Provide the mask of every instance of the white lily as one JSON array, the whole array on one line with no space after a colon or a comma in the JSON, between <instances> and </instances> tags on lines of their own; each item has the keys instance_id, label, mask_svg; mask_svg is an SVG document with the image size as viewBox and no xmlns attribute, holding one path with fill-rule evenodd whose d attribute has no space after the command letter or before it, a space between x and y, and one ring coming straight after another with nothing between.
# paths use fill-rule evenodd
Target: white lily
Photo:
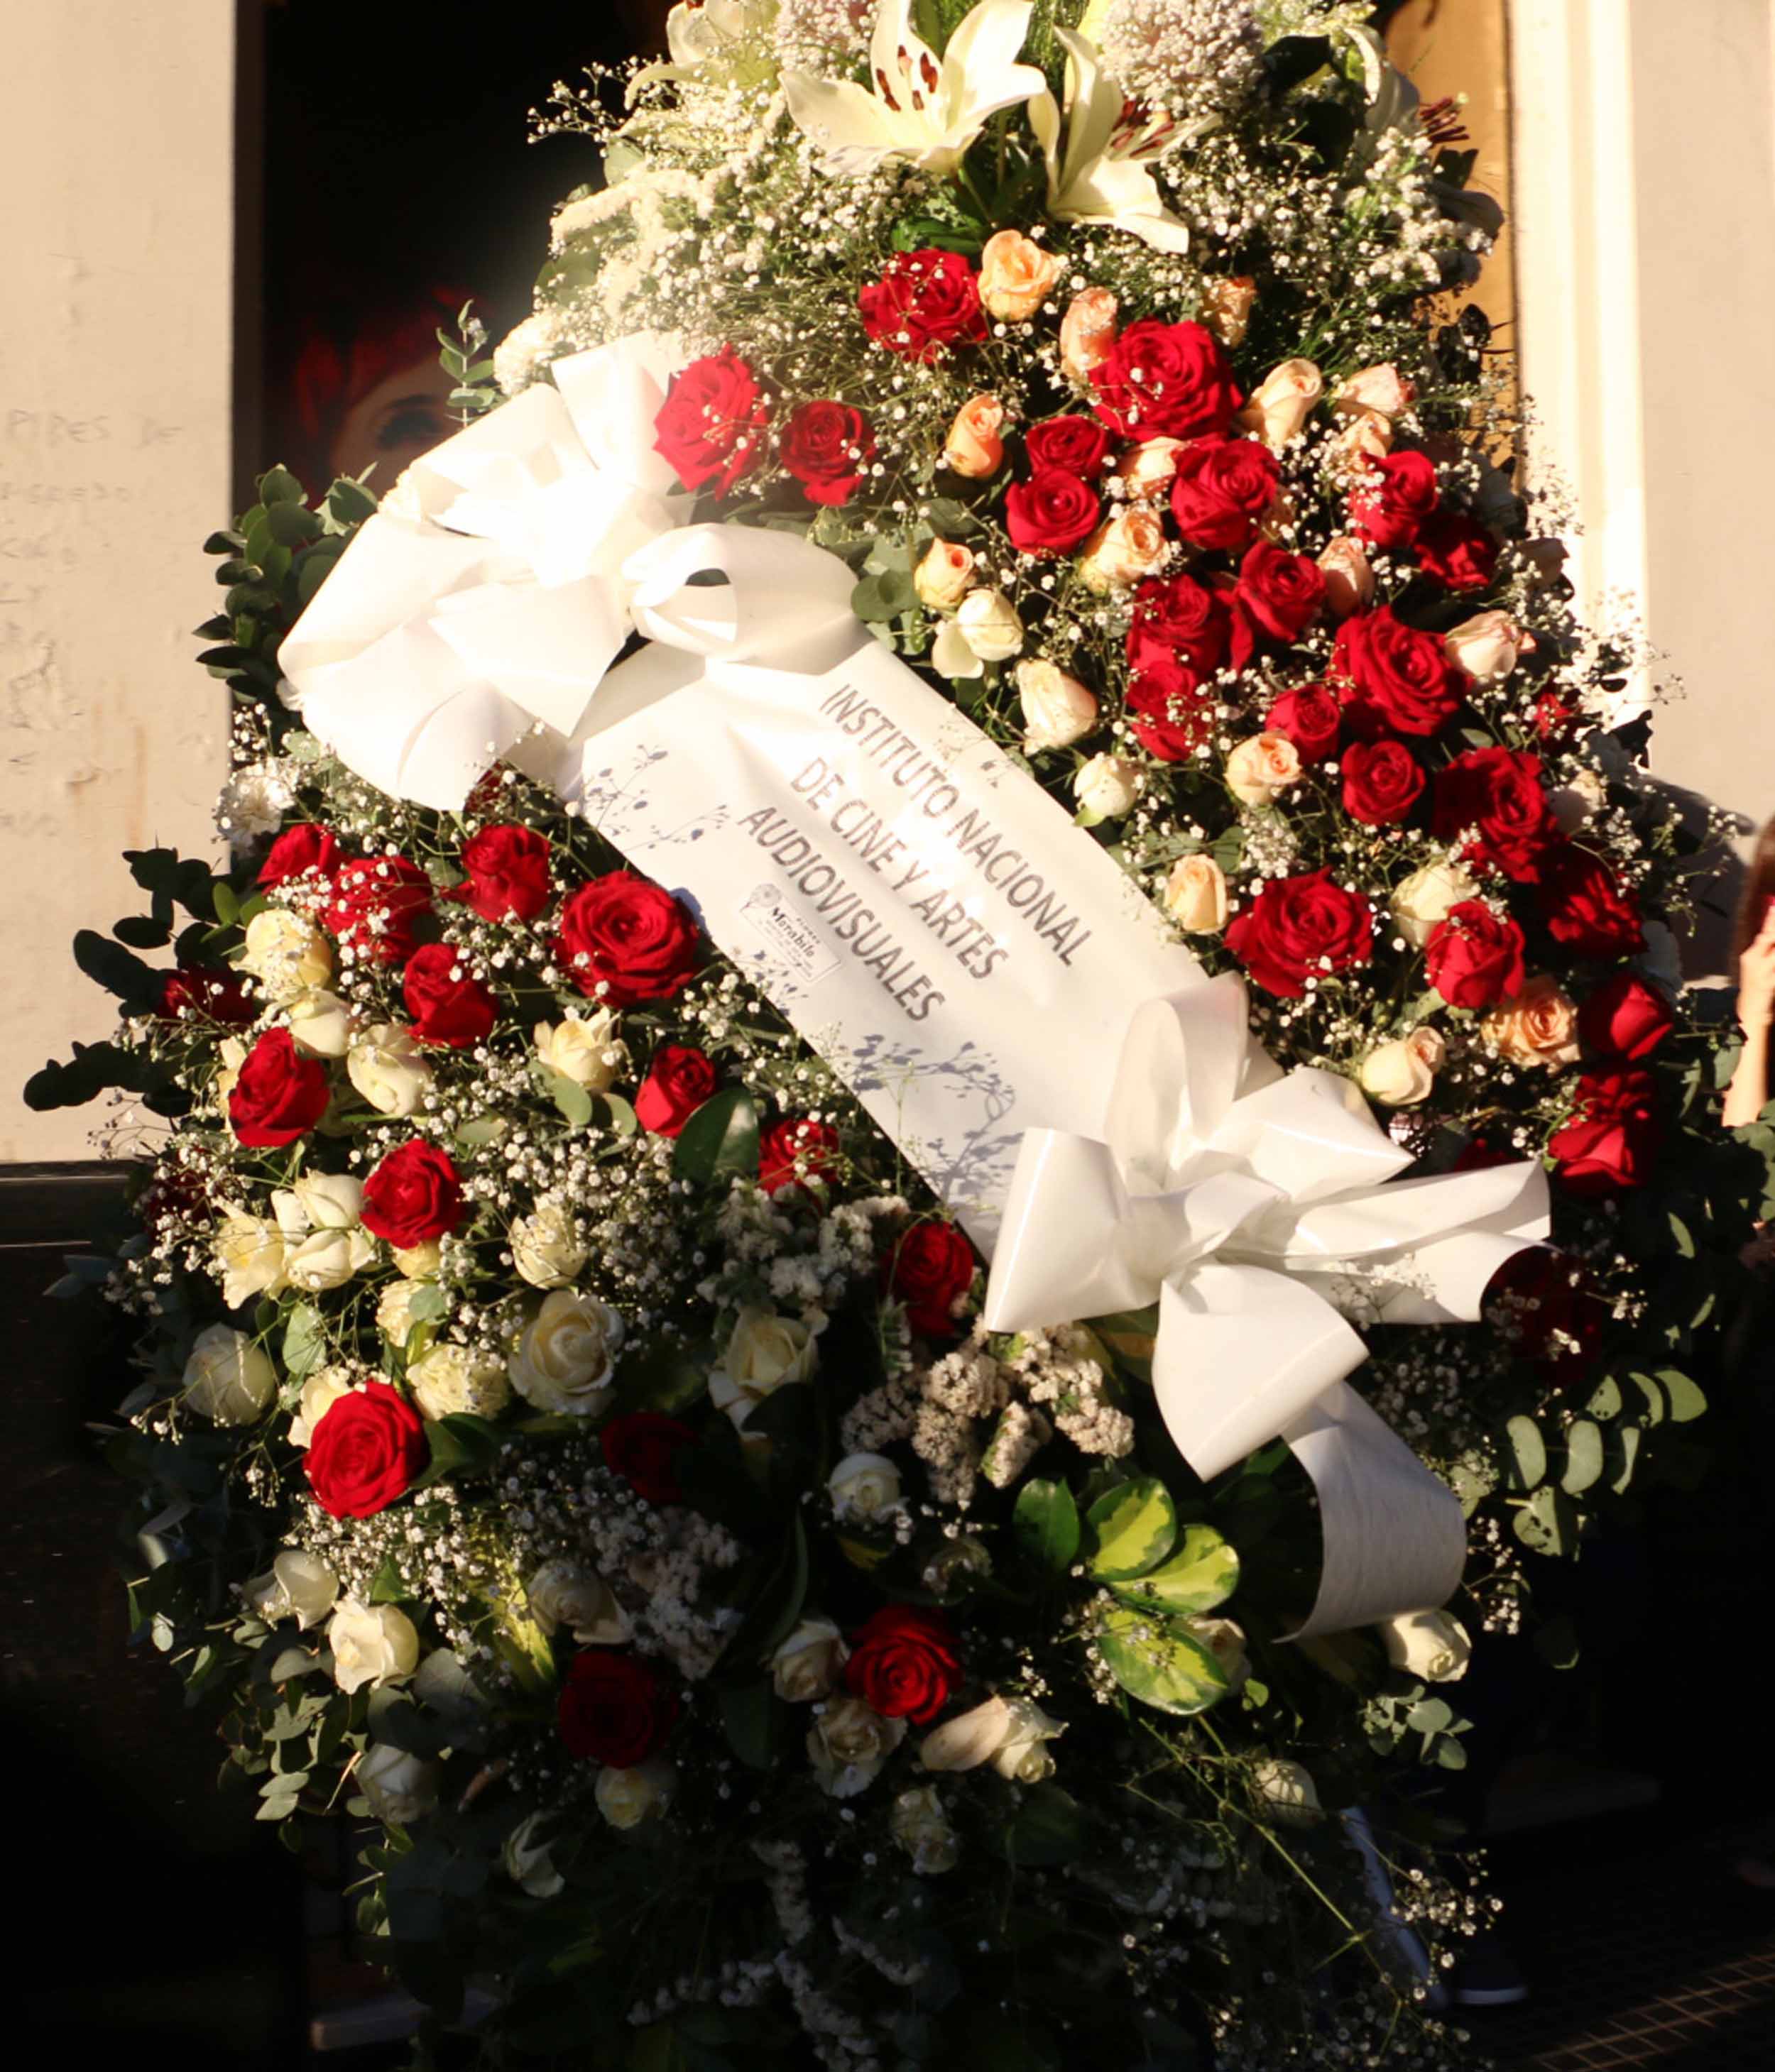
<instances>
[{"instance_id":1,"label":"white lily","mask_svg":"<svg viewBox=\"0 0 1775 2072\"><path fill-rule=\"evenodd\" d=\"M632 106L642 87L660 80L682 80L735 59L758 31L768 26L772 10L771 0L678 0L668 14L665 27L670 60L645 67L631 81L626 98Z\"/></svg>"},{"instance_id":2,"label":"white lily","mask_svg":"<svg viewBox=\"0 0 1775 2072\"><path fill-rule=\"evenodd\" d=\"M1085 37L1057 26L1054 33L1068 53L1065 153L1060 152L1061 110L1046 91L1031 104L1030 121L1047 161L1049 213L1063 220L1102 224L1123 231L1161 251L1180 254L1188 249L1188 228L1166 208L1148 166L1184 141L1184 132L1170 115L1134 108L1105 70L1098 48Z\"/></svg>"},{"instance_id":3,"label":"white lily","mask_svg":"<svg viewBox=\"0 0 1775 2072\"><path fill-rule=\"evenodd\" d=\"M880 0L869 51L872 87L826 80L799 70L784 73L783 83L791 116L842 172L861 172L890 158L900 158L935 173L953 173L992 115L1045 92L1044 77L1039 68L1015 62L1033 13L1031 0L980 0L956 30L941 61L912 30L910 0Z\"/></svg>"}]
</instances>

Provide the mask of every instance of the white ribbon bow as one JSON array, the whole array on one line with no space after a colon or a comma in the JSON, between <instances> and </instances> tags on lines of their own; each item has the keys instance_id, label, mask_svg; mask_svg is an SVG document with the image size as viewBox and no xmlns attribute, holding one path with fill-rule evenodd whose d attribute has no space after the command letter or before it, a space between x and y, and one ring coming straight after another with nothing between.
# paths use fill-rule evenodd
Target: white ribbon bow
<instances>
[{"instance_id":1,"label":"white ribbon bow","mask_svg":"<svg viewBox=\"0 0 1775 2072\"><path fill-rule=\"evenodd\" d=\"M1474 1321L1489 1281L1508 1257L1548 1234L1546 1175L1532 1162L1398 1182L1411 1157L1391 1142L1341 1076L1310 1067L1285 1074L1249 1038L1243 981L1225 973L1206 985L1143 1005L1129 1026L1106 1108L1106 1141L1050 1129L1028 1132L1020 1147L986 1298L987 1327L1007 1331L1159 1306L1152 1380L1160 1412L1185 1459L1208 1478L1279 1435L1288 1438L1319 1483L1326 1552L1319 1601L1301 1633L1328 1630L1443 1602L1459 1581L1465 1534L1454 1498L1344 1383L1368 1350L1335 1304L1357 1307L1369 1322Z\"/></svg>"},{"instance_id":2,"label":"white ribbon bow","mask_svg":"<svg viewBox=\"0 0 1775 2072\"><path fill-rule=\"evenodd\" d=\"M730 524L685 526L691 502L653 442L675 356L664 337L648 332L553 363L554 386L540 382L452 437L408 470L402 488L368 521L283 643L280 659L307 726L360 775L386 793L441 810L458 810L484 771L537 724L570 737L632 633L706 658L743 660L768 654L776 666L817 672L833 666L856 642L849 568L794 533ZM711 573L727 578L722 586L691 581Z\"/></svg>"}]
</instances>

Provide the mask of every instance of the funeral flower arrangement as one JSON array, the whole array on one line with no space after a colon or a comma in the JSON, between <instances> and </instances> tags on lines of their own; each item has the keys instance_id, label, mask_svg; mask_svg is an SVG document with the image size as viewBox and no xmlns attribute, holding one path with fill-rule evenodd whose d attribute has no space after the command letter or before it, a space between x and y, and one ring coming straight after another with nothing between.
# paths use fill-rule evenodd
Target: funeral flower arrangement
<instances>
[{"instance_id":1,"label":"funeral flower arrangement","mask_svg":"<svg viewBox=\"0 0 1775 2072\"><path fill-rule=\"evenodd\" d=\"M140 1374L110 1447L141 1489L127 1536L134 1616L222 1720L233 1765L275 1822L332 1808L378 1823L360 1918L442 2020L484 1978L496 2062L831 2066L1456 2063L1460 2044L1427 2012L1413 1937L1437 1963L1489 1902L1436 1860L1434 1797L1388 1830L1391 1897L1360 1815L1464 1760L1459 1685L1472 1630L1534 1624L1530 1573L1649 1477L1688 1477L1707 1340L1767 1189L1775 1135L1718 1128L1730 1055L1678 997L1670 933L1700 842L1608 727L1635 645L1577 623L1557 545L1512 479L1507 389L1477 320L1439 321L1431 298L1471 278L1496 227L1448 108L1422 109L1351 5L1234 0L710 0L673 10L670 62L559 100L548 121L598 138L606 181L558 211L533 315L486 359L473 322L446 348L467 429L384 499L344 481L314 504L281 468L213 553L226 597L204 657L235 701L227 872L158 849L130 859L152 906L76 949L125 1007L120 1034L32 1082L45 1106L118 1090L121 1133L163 1120L115 1256L76 1268L142 1321ZM963 865L1035 907L1070 854L1135 886L1156 947L1209 977L1155 1020L1135 989L1109 1136L1050 1145L1060 1179L1017 1168L1027 1228L986 1263L908 1140L752 960L707 931L718 892L637 870L592 787L559 774L635 662L748 585L768 553L838 572L844 622L1036 801L1055 853L1015 855L943 803L944 768L872 722L865 745ZM1436 1597L1349 1612L1329 1581L1341 1523L1297 1401L1198 1445L1188 1406L1227 1340L1198 1335L1253 1272L1326 1355L1312 1400L1445 1552ZM890 1013L932 1010L933 943L984 998L1010 952L982 900L933 893L921 966L871 913L833 923ZM589 583L611 610L567 705L552 651L488 664ZM821 911L786 809L746 832L807 912ZM675 528L718 543L670 614L649 562ZM1335 1145L1304 1184L1265 1146L1303 1133ZM1409 1199L1408 1230L1325 1224ZM412 576L420 550L466 556L441 582ZM1082 938L1036 907L1056 956Z\"/></svg>"}]
</instances>

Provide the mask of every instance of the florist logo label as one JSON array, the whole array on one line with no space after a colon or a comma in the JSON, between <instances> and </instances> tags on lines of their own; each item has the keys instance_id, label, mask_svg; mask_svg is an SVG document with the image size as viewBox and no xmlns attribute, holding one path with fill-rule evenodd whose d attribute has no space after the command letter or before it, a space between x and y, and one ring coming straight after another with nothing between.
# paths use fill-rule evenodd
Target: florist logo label
<instances>
[{"instance_id":1,"label":"florist logo label","mask_svg":"<svg viewBox=\"0 0 1775 2072\"><path fill-rule=\"evenodd\" d=\"M838 966L839 960L822 940L817 931L790 906L779 886L766 882L749 893L741 909L743 915L764 939L776 956L803 984L812 985L831 973Z\"/></svg>"}]
</instances>

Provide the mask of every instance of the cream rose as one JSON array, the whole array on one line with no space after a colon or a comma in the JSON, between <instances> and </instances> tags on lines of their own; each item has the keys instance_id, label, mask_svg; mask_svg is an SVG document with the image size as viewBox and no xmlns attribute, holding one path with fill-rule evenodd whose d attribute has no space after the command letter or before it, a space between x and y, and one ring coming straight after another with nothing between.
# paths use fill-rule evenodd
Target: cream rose
<instances>
[{"instance_id":1,"label":"cream rose","mask_svg":"<svg viewBox=\"0 0 1775 2072\"><path fill-rule=\"evenodd\" d=\"M1391 362L1368 367L1346 378L1333 393L1331 406L1335 415L1342 419L1354 419L1369 413L1390 420L1405 413L1415 398L1415 388Z\"/></svg>"},{"instance_id":2,"label":"cream rose","mask_svg":"<svg viewBox=\"0 0 1775 2072\"><path fill-rule=\"evenodd\" d=\"M1423 948L1435 927L1456 904L1477 897L1481 888L1472 874L1458 862L1446 861L1427 865L1411 874L1395 888L1390 901L1390 914L1401 934L1413 948Z\"/></svg>"},{"instance_id":3,"label":"cream rose","mask_svg":"<svg viewBox=\"0 0 1775 2072\"><path fill-rule=\"evenodd\" d=\"M293 1417L288 1434L292 1444L305 1449L311 1443L315 1430L330 1408L353 1391L354 1383L348 1369L330 1365L317 1371L306 1379L302 1388L297 1414Z\"/></svg>"},{"instance_id":4,"label":"cream rose","mask_svg":"<svg viewBox=\"0 0 1775 2072\"><path fill-rule=\"evenodd\" d=\"M221 1425L249 1424L261 1416L276 1396L277 1376L271 1359L245 1333L219 1323L208 1327L196 1336L184 1368L182 1380L183 1400L189 1408Z\"/></svg>"},{"instance_id":5,"label":"cream rose","mask_svg":"<svg viewBox=\"0 0 1775 2072\"><path fill-rule=\"evenodd\" d=\"M1579 1063L1580 1055L1576 1006L1552 976L1538 973L1528 978L1520 993L1488 1013L1480 1023L1480 1034L1508 1061L1520 1067L1556 1071Z\"/></svg>"},{"instance_id":6,"label":"cream rose","mask_svg":"<svg viewBox=\"0 0 1775 2072\"><path fill-rule=\"evenodd\" d=\"M973 551L962 545L934 538L913 571L913 586L919 600L930 610L951 610L958 604L969 587L975 559Z\"/></svg>"},{"instance_id":7,"label":"cream rose","mask_svg":"<svg viewBox=\"0 0 1775 2072\"><path fill-rule=\"evenodd\" d=\"M1275 1758L1256 1764L1251 1772L1251 1782L1257 1797L1274 1823L1287 1825L1310 1825L1320 1815L1320 1803L1313 1778L1300 1764Z\"/></svg>"},{"instance_id":8,"label":"cream rose","mask_svg":"<svg viewBox=\"0 0 1775 2072\"><path fill-rule=\"evenodd\" d=\"M616 1016L609 1009L599 1009L584 1014L569 1013L559 1023L540 1022L534 1026L532 1039L542 1064L591 1092L606 1092L628 1063L627 1050L616 1035Z\"/></svg>"},{"instance_id":9,"label":"cream rose","mask_svg":"<svg viewBox=\"0 0 1775 2072\"><path fill-rule=\"evenodd\" d=\"M1229 909L1228 886L1224 871L1211 855L1198 853L1180 857L1173 865L1166 882L1164 906L1180 927L1189 932L1217 933L1225 926Z\"/></svg>"},{"instance_id":10,"label":"cream rose","mask_svg":"<svg viewBox=\"0 0 1775 2072\"><path fill-rule=\"evenodd\" d=\"M908 1725L903 1718L883 1718L860 1699L846 1696L826 1701L817 1713L805 1743L818 1786L831 1797L848 1799L866 1789L904 1737Z\"/></svg>"},{"instance_id":11,"label":"cream rose","mask_svg":"<svg viewBox=\"0 0 1775 2072\"><path fill-rule=\"evenodd\" d=\"M355 1771L356 1782L377 1819L403 1827L428 1813L435 1806L442 1768L387 1743L369 1743Z\"/></svg>"},{"instance_id":12,"label":"cream rose","mask_svg":"<svg viewBox=\"0 0 1775 2072\"><path fill-rule=\"evenodd\" d=\"M432 1420L463 1413L496 1418L509 1401L510 1387L505 1367L496 1357L454 1342L434 1343L408 1367L407 1380L415 1402L423 1416Z\"/></svg>"},{"instance_id":13,"label":"cream rose","mask_svg":"<svg viewBox=\"0 0 1775 2072\"><path fill-rule=\"evenodd\" d=\"M888 1823L892 1838L912 1857L913 1871L919 1875L939 1875L952 1868L958 1858L959 1845L953 1829L945 1815L936 1786L912 1786L895 1796Z\"/></svg>"},{"instance_id":14,"label":"cream rose","mask_svg":"<svg viewBox=\"0 0 1775 2072\"><path fill-rule=\"evenodd\" d=\"M811 1702L824 1696L834 1688L849 1651L835 1622L821 1614L803 1618L771 1655L769 1663L776 1696L790 1703Z\"/></svg>"},{"instance_id":15,"label":"cream rose","mask_svg":"<svg viewBox=\"0 0 1775 2072\"><path fill-rule=\"evenodd\" d=\"M286 1248L283 1235L277 1223L230 1205L224 1210L224 1221L212 1243L212 1258L222 1273L224 1301L229 1309L237 1309L256 1294L275 1293L284 1283Z\"/></svg>"},{"instance_id":16,"label":"cream rose","mask_svg":"<svg viewBox=\"0 0 1775 2072\"><path fill-rule=\"evenodd\" d=\"M391 1256L398 1272L410 1280L422 1281L436 1278L443 1262L441 1241L436 1239L428 1239L411 1248L391 1248Z\"/></svg>"},{"instance_id":17,"label":"cream rose","mask_svg":"<svg viewBox=\"0 0 1775 2072\"><path fill-rule=\"evenodd\" d=\"M1411 1675L1432 1682L1457 1681L1465 1675L1471 1655L1471 1640L1461 1623L1445 1611L1439 1610L1404 1614L1382 1624L1379 1630L1390 1663Z\"/></svg>"},{"instance_id":18,"label":"cream rose","mask_svg":"<svg viewBox=\"0 0 1775 2072\"><path fill-rule=\"evenodd\" d=\"M1224 346L1234 350L1244 343L1249 327L1250 313L1256 300L1256 283L1254 277L1221 277L1205 285L1198 319Z\"/></svg>"},{"instance_id":19,"label":"cream rose","mask_svg":"<svg viewBox=\"0 0 1775 2072\"><path fill-rule=\"evenodd\" d=\"M1327 598L1330 609L1340 617L1349 615L1371 602L1376 586L1374 573L1365 549L1357 540L1345 534L1333 537L1318 557L1318 565L1325 578Z\"/></svg>"},{"instance_id":20,"label":"cream rose","mask_svg":"<svg viewBox=\"0 0 1775 2072\"><path fill-rule=\"evenodd\" d=\"M340 1288L374 1263L377 1255L377 1241L362 1229L319 1229L290 1248L286 1256L286 1275L289 1285L307 1292L323 1292Z\"/></svg>"},{"instance_id":21,"label":"cream rose","mask_svg":"<svg viewBox=\"0 0 1775 2072\"><path fill-rule=\"evenodd\" d=\"M608 1401L616 1355L624 1335L622 1319L613 1309L593 1295L562 1289L546 1295L537 1314L520 1336L507 1363L512 1384L525 1400L540 1410L583 1416L596 1414Z\"/></svg>"},{"instance_id":22,"label":"cream rose","mask_svg":"<svg viewBox=\"0 0 1775 2072\"><path fill-rule=\"evenodd\" d=\"M530 1611L546 1633L565 1626L576 1641L585 1645L618 1646L630 1637L630 1626L608 1585L595 1572L561 1557L545 1562L529 1579L525 1592Z\"/></svg>"},{"instance_id":23,"label":"cream rose","mask_svg":"<svg viewBox=\"0 0 1775 2072\"><path fill-rule=\"evenodd\" d=\"M348 1694L367 1684L382 1684L406 1679L418 1666L420 1650L418 1632L406 1614L393 1605L368 1605L352 1596L340 1600L327 1627L327 1641L334 1659L334 1677L340 1688Z\"/></svg>"},{"instance_id":24,"label":"cream rose","mask_svg":"<svg viewBox=\"0 0 1775 2072\"><path fill-rule=\"evenodd\" d=\"M1088 587L1100 594L1133 586L1161 566L1172 550L1160 516L1151 510L1139 505L1118 512L1103 522L1087 540L1078 563L1078 573Z\"/></svg>"},{"instance_id":25,"label":"cream rose","mask_svg":"<svg viewBox=\"0 0 1775 2072\"><path fill-rule=\"evenodd\" d=\"M892 1461L876 1453L860 1452L848 1454L838 1462L828 1478L827 1490L838 1519L863 1523L879 1519L899 1511L902 1486L899 1470Z\"/></svg>"},{"instance_id":26,"label":"cream rose","mask_svg":"<svg viewBox=\"0 0 1775 2072\"><path fill-rule=\"evenodd\" d=\"M964 596L953 617L943 625L932 648L932 662L940 672L954 680L982 675L983 664L1011 660L1021 652L1025 630L1015 608L1000 590L976 588Z\"/></svg>"},{"instance_id":27,"label":"cream rose","mask_svg":"<svg viewBox=\"0 0 1775 2072\"><path fill-rule=\"evenodd\" d=\"M267 997L278 1003L290 1002L307 990L323 986L333 972L333 954L327 937L305 917L282 906L264 908L247 923L239 964L256 979Z\"/></svg>"},{"instance_id":28,"label":"cream rose","mask_svg":"<svg viewBox=\"0 0 1775 2072\"><path fill-rule=\"evenodd\" d=\"M1258 434L1271 450L1280 450L1297 436L1325 390L1320 368L1311 360L1297 357L1284 360L1271 371L1238 414L1237 421L1246 430Z\"/></svg>"},{"instance_id":29,"label":"cream rose","mask_svg":"<svg viewBox=\"0 0 1775 2072\"><path fill-rule=\"evenodd\" d=\"M574 1281L586 1263L588 1250L578 1236L575 1219L563 1203L545 1201L529 1214L514 1221L509 1233L515 1272L529 1285L546 1290L565 1287Z\"/></svg>"},{"instance_id":30,"label":"cream rose","mask_svg":"<svg viewBox=\"0 0 1775 2072\"><path fill-rule=\"evenodd\" d=\"M274 1625L293 1617L302 1630L307 1630L327 1616L337 1597L340 1580L327 1564L319 1557L299 1549L285 1548L274 1559L271 1570L244 1585L244 1599L254 1614L268 1625Z\"/></svg>"},{"instance_id":31,"label":"cream rose","mask_svg":"<svg viewBox=\"0 0 1775 2072\"><path fill-rule=\"evenodd\" d=\"M1208 1650L1226 1677L1229 1690L1236 1692L1242 1687L1249 1675L1250 1667L1244 1630L1233 1620L1191 1614L1182 1622L1189 1636Z\"/></svg>"},{"instance_id":32,"label":"cream rose","mask_svg":"<svg viewBox=\"0 0 1775 2072\"><path fill-rule=\"evenodd\" d=\"M950 426L941 458L943 466L968 479L983 479L996 473L1004 461L1004 448L1001 434L1005 415L1003 403L989 394L977 394L960 409Z\"/></svg>"},{"instance_id":33,"label":"cream rose","mask_svg":"<svg viewBox=\"0 0 1775 2072\"><path fill-rule=\"evenodd\" d=\"M1177 455L1188 442L1173 437L1155 436L1126 450L1112 471L1111 480L1121 486L1126 496L1138 500L1152 500L1164 495L1175 479Z\"/></svg>"},{"instance_id":34,"label":"cream rose","mask_svg":"<svg viewBox=\"0 0 1775 2072\"><path fill-rule=\"evenodd\" d=\"M1089 286L1075 294L1062 318L1059 334L1061 372L1069 380L1081 385L1106 357L1118 335L1118 301L1113 292L1101 287Z\"/></svg>"},{"instance_id":35,"label":"cream rose","mask_svg":"<svg viewBox=\"0 0 1775 2072\"><path fill-rule=\"evenodd\" d=\"M599 1812L608 1824L619 1830L629 1830L664 1814L677 1789L678 1774L675 1765L668 1758L657 1755L629 1770L605 1767L599 1771L593 1792Z\"/></svg>"},{"instance_id":36,"label":"cream rose","mask_svg":"<svg viewBox=\"0 0 1775 2072\"><path fill-rule=\"evenodd\" d=\"M1032 1700L995 1696L930 1733L920 1747L920 1759L925 1768L937 1772L967 1770L990 1762L999 1774L1013 1781L1033 1783L1052 1774L1055 1765L1044 1745L1065 1730L1064 1724L1050 1717Z\"/></svg>"},{"instance_id":37,"label":"cream rose","mask_svg":"<svg viewBox=\"0 0 1775 2072\"><path fill-rule=\"evenodd\" d=\"M369 1105L391 1119L405 1119L418 1111L433 1079L431 1071L410 1028L391 1024L377 1024L368 1028L351 1045L346 1054L346 1071L352 1084Z\"/></svg>"},{"instance_id":38,"label":"cream rose","mask_svg":"<svg viewBox=\"0 0 1775 2072\"><path fill-rule=\"evenodd\" d=\"M1065 1723L1050 1717L1032 1699L1015 1696L1006 1702L1009 1716L1006 1733L989 1760L999 1774L1011 1781L1027 1784L1041 1781L1052 1774L1056 1766L1046 1745L1065 1731Z\"/></svg>"},{"instance_id":39,"label":"cream rose","mask_svg":"<svg viewBox=\"0 0 1775 2072\"><path fill-rule=\"evenodd\" d=\"M1363 1091L1383 1104L1397 1108L1420 1104L1433 1089L1435 1075L1444 1060L1446 1047L1443 1037L1434 1029L1424 1026L1403 1037L1386 1041L1369 1051L1361 1061L1358 1078Z\"/></svg>"},{"instance_id":40,"label":"cream rose","mask_svg":"<svg viewBox=\"0 0 1775 2072\"><path fill-rule=\"evenodd\" d=\"M1075 773L1072 788L1084 814L1093 822L1122 815L1132 807L1139 794L1139 767L1127 758L1107 754L1093 755Z\"/></svg>"},{"instance_id":41,"label":"cream rose","mask_svg":"<svg viewBox=\"0 0 1775 2072\"><path fill-rule=\"evenodd\" d=\"M1254 807L1269 806L1301 779L1303 769L1297 747L1290 738L1279 733L1266 731L1239 742L1228 755L1224 774L1228 787L1242 804Z\"/></svg>"},{"instance_id":42,"label":"cream rose","mask_svg":"<svg viewBox=\"0 0 1775 2072\"><path fill-rule=\"evenodd\" d=\"M1444 637L1444 648L1450 659L1475 681L1488 684L1502 683L1513 672L1521 656L1532 648L1534 641L1508 613L1494 610L1478 613L1453 627Z\"/></svg>"},{"instance_id":43,"label":"cream rose","mask_svg":"<svg viewBox=\"0 0 1775 2072\"><path fill-rule=\"evenodd\" d=\"M346 1003L333 993L313 986L297 994L286 1006L285 1016L292 1040L299 1049L310 1054L332 1059L345 1057L349 1047L352 1026L352 1014Z\"/></svg>"},{"instance_id":44,"label":"cream rose","mask_svg":"<svg viewBox=\"0 0 1775 2072\"><path fill-rule=\"evenodd\" d=\"M1015 675L1025 724L1024 749L1028 753L1065 747L1089 733L1098 723L1098 701L1087 687L1047 660L1027 659L1017 664Z\"/></svg>"},{"instance_id":45,"label":"cream rose","mask_svg":"<svg viewBox=\"0 0 1775 2072\"><path fill-rule=\"evenodd\" d=\"M376 1316L377 1328L396 1346L405 1346L415 1323L411 1313L414 1301L426 1289L427 1283L402 1278L386 1285L378 1298Z\"/></svg>"},{"instance_id":46,"label":"cream rose","mask_svg":"<svg viewBox=\"0 0 1775 2072\"><path fill-rule=\"evenodd\" d=\"M805 1382L815 1370L818 1352L808 1326L760 1308L743 1308L731 1330L720 1365L710 1374L708 1385L710 1400L742 1431L756 1406L781 1387Z\"/></svg>"},{"instance_id":47,"label":"cream rose","mask_svg":"<svg viewBox=\"0 0 1775 2072\"><path fill-rule=\"evenodd\" d=\"M1051 294L1060 273L1059 258L1017 231L1006 228L988 238L982 252L978 278L980 301L990 314L1005 321L1024 321L1035 314Z\"/></svg>"},{"instance_id":48,"label":"cream rose","mask_svg":"<svg viewBox=\"0 0 1775 2072\"><path fill-rule=\"evenodd\" d=\"M502 1864L508 1877L530 1896L539 1898L551 1898L564 1889L564 1881L553 1861L550 1849L554 1828L554 1815L540 1810L529 1815L508 1835L502 1852Z\"/></svg>"},{"instance_id":49,"label":"cream rose","mask_svg":"<svg viewBox=\"0 0 1775 2072\"><path fill-rule=\"evenodd\" d=\"M1365 413L1345 424L1331 443L1334 462L1345 475L1359 479L1368 472L1369 462L1385 458L1391 451L1394 439L1391 422L1384 417Z\"/></svg>"}]
</instances>

